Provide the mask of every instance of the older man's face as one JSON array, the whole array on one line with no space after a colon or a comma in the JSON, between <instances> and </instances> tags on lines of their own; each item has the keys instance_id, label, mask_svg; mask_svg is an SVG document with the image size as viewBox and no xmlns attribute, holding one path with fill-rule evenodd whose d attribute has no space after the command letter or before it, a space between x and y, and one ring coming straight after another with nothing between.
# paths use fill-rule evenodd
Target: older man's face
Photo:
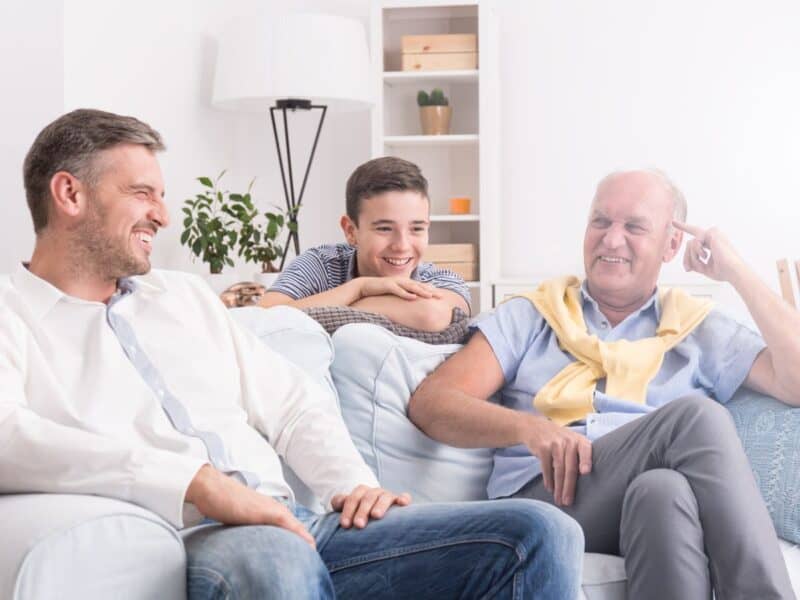
<instances>
[{"instance_id":1,"label":"older man's face","mask_svg":"<svg viewBox=\"0 0 800 600\"><path fill-rule=\"evenodd\" d=\"M584 238L584 263L590 293L596 300L615 306L624 307L646 299L654 290L662 263L672 259L679 248L680 236L673 233L671 226L673 200L661 182L654 175L641 172L630 172L613 176L601 184L592 206Z\"/></svg>"}]
</instances>

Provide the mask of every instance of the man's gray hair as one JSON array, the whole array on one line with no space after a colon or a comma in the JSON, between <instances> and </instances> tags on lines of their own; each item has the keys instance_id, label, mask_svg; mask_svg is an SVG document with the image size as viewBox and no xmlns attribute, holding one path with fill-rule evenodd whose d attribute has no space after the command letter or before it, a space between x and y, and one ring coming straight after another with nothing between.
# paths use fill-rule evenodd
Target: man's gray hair
<instances>
[{"instance_id":1,"label":"man's gray hair","mask_svg":"<svg viewBox=\"0 0 800 600\"><path fill-rule=\"evenodd\" d=\"M54 174L60 171L68 172L91 188L96 184L101 173L97 159L100 152L122 144L141 145L153 152L165 150L165 146L159 133L148 125L132 117L91 109L79 109L64 115L48 125L40 132L27 154L24 163L23 172L26 197L34 225L34 231L38 234L47 226L50 200L50 182Z\"/></svg>"},{"instance_id":2,"label":"man's gray hair","mask_svg":"<svg viewBox=\"0 0 800 600\"><path fill-rule=\"evenodd\" d=\"M680 221L685 222L687 217L688 211L687 203L684 195L674 182L668 177L664 171L654 168L642 168L629 171L616 171L609 174L600 181L597 186L598 190L608 180L627 172L636 172L645 173L653 176L658 179L673 199L673 219Z\"/></svg>"}]
</instances>

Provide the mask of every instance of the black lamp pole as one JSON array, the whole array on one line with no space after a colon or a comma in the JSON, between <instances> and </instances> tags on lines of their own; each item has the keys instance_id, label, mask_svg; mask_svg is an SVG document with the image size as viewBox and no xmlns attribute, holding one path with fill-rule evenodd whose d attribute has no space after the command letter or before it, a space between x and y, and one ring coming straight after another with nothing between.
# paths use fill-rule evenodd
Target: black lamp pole
<instances>
[{"instance_id":1,"label":"black lamp pole","mask_svg":"<svg viewBox=\"0 0 800 600\"><path fill-rule=\"evenodd\" d=\"M290 228L279 269L283 269L290 245L293 243L295 254L299 255L300 251L299 238L297 227L297 217L302 201L308 177L327 109L327 105L313 105L310 100L298 99L282 99L276 101L275 106L270 108L270 114L282 180L287 212L289 216L289 222L295 226ZM309 157L299 194L295 195L295 188L289 138L287 111L307 110L320 109L321 113L316 133ZM284 168L284 161L275 116L275 111L281 111L283 115L284 143L287 168ZM287 171L288 173L288 186L287 183Z\"/></svg>"}]
</instances>

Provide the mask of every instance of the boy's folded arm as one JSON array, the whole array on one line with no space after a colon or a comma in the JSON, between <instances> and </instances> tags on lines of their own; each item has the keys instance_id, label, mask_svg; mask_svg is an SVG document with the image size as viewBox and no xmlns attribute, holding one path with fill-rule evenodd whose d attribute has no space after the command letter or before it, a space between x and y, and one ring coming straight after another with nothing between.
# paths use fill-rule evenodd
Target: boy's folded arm
<instances>
[{"instance_id":1,"label":"boy's folded arm","mask_svg":"<svg viewBox=\"0 0 800 600\"><path fill-rule=\"evenodd\" d=\"M286 305L295 307L299 309L326 306L349 306L358 300L361 296L360 285L356 278L332 289L302 298L295 299L288 295L280 292L267 292L259 301L260 306L266 308L279 305Z\"/></svg>"},{"instance_id":2,"label":"boy's folded arm","mask_svg":"<svg viewBox=\"0 0 800 600\"><path fill-rule=\"evenodd\" d=\"M384 315L395 323L423 331L439 332L447 328L451 321L453 308L457 307L468 312L469 310L464 299L455 292L440 289L441 298L406 300L393 295L372 296L364 298L353 303L351 307L356 309Z\"/></svg>"}]
</instances>

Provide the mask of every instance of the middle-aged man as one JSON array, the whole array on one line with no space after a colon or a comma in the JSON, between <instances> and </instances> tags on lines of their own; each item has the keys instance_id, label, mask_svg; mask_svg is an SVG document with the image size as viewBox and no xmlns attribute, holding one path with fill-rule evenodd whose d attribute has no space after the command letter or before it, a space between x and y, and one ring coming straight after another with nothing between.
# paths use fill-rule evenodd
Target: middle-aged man
<instances>
[{"instance_id":1,"label":"middle-aged man","mask_svg":"<svg viewBox=\"0 0 800 600\"><path fill-rule=\"evenodd\" d=\"M356 450L342 422L322 390L297 369L235 325L219 300L194 276L149 269L153 238L168 221L162 176L155 152L164 149L159 134L139 120L94 110L76 110L54 121L39 134L24 160L25 187L37 240L30 263L15 270L10 288L0 295L0 492L54 492L103 495L133 502L154 511L178 529L203 516L207 522L186 537L190 598L367 598L378 594L400 598L573 598L578 592L583 542L579 525L552 506L530 500L410 506L410 497L382 490ZM296 504L282 475L279 455L314 490L332 512L319 516Z\"/></svg>"},{"instance_id":2,"label":"middle-aged man","mask_svg":"<svg viewBox=\"0 0 800 600\"><path fill-rule=\"evenodd\" d=\"M584 236L585 281L567 277L543 283L534 293L503 303L492 317L480 322L471 341L423 382L410 401L409 415L429 435L456 446L497 447L488 490L491 498L524 497L552 501L582 524L589 552L621 553L625 558L630 598L667 599L709 598L713 587L717 598L766 599L794 597L773 527L724 404L742 384L796 406L800 401L800 316L762 283L717 230L704 231L684 224L687 206L681 192L659 171L632 171L611 174L598 184ZM684 267L732 284L746 303L764 338L679 290L657 290L659 267L677 254L685 231L695 237L686 247ZM500 403L485 401L501 389Z\"/></svg>"}]
</instances>

